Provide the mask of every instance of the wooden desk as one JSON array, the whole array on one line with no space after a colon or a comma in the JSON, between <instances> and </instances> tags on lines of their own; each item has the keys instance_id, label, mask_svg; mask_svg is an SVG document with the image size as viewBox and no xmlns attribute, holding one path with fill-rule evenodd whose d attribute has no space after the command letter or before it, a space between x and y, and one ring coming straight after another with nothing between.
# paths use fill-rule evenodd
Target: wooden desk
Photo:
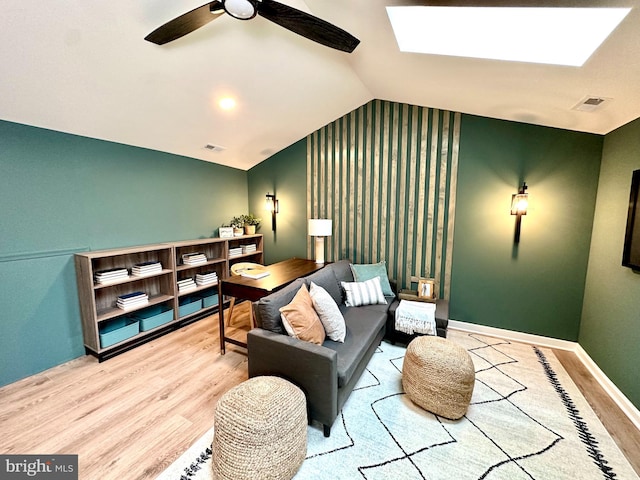
<instances>
[{"instance_id":1,"label":"wooden desk","mask_svg":"<svg viewBox=\"0 0 640 480\"><path fill-rule=\"evenodd\" d=\"M243 300L255 301L287 285L298 278L306 276L322 268L325 264L318 264L313 260L293 258L264 267L270 272L268 276L258 279L253 279L241 276L235 276L219 281L218 286L219 312L220 350L223 356L225 352L225 343L231 343L246 348L246 343L226 336L224 330L224 295Z\"/></svg>"}]
</instances>

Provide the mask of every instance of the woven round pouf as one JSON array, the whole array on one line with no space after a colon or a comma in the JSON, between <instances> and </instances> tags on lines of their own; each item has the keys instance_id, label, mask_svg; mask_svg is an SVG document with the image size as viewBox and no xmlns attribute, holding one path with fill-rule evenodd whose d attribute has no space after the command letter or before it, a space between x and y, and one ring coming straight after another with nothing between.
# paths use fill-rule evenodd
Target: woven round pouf
<instances>
[{"instance_id":1,"label":"woven round pouf","mask_svg":"<svg viewBox=\"0 0 640 480\"><path fill-rule=\"evenodd\" d=\"M214 422L214 436L212 446L212 465L214 478L234 480L291 479L304 461L307 449L307 413L305 396L299 388L287 381L278 377L262 376L250 379L231 389L220 398L216 408Z\"/></svg>"},{"instance_id":2,"label":"woven round pouf","mask_svg":"<svg viewBox=\"0 0 640 480\"><path fill-rule=\"evenodd\" d=\"M405 392L415 404L439 416L449 419L458 419L466 413L472 396L475 380L475 372L473 363L469 354L464 348L446 339L435 336L420 336L409 342L403 363L402 384Z\"/></svg>"}]
</instances>

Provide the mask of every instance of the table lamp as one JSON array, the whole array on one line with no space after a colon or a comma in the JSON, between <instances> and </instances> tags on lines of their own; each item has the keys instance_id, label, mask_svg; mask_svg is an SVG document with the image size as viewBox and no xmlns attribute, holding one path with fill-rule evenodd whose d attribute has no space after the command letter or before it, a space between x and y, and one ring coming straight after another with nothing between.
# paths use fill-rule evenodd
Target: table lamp
<instances>
[{"instance_id":1,"label":"table lamp","mask_svg":"<svg viewBox=\"0 0 640 480\"><path fill-rule=\"evenodd\" d=\"M308 219L308 234L315 237L315 247L316 263L321 264L325 263L324 252L324 237L332 235L332 219Z\"/></svg>"}]
</instances>

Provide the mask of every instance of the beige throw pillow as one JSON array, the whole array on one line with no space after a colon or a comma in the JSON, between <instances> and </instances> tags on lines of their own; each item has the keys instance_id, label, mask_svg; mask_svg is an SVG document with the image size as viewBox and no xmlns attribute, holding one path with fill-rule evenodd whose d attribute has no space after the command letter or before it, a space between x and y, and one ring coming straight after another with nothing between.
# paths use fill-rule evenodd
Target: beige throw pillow
<instances>
[{"instance_id":1,"label":"beige throw pillow","mask_svg":"<svg viewBox=\"0 0 640 480\"><path fill-rule=\"evenodd\" d=\"M331 340L343 343L346 335L346 327L344 318L332 296L323 288L311 282L309 293L311 297L315 311L318 315L327 335Z\"/></svg>"},{"instance_id":2,"label":"beige throw pillow","mask_svg":"<svg viewBox=\"0 0 640 480\"><path fill-rule=\"evenodd\" d=\"M317 314L314 309L311 297L304 283L289 304L279 309L285 329L289 335L295 338L317 344L322 344L325 338L325 330Z\"/></svg>"}]
</instances>

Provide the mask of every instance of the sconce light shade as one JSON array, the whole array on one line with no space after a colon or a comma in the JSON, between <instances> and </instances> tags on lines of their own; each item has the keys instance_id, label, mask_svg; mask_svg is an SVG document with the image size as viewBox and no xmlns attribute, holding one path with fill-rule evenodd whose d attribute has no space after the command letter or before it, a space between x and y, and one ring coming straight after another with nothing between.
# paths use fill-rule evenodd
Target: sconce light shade
<instances>
[{"instance_id":1,"label":"sconce light shade","mask_svg":"<svg viewBox=\"0 0 640 480\"><path fill-rule=\"evenodd\" d=\"M526 191L528 187L524 181L522 186L517 194L512 195L511 211L511 215L526 215L528 206L528 195Z\"/></svg>"},{"instance_id":2,"label":"sconce light shade","mask_svg":"<svg viewBox=\"0 0 640 480\"><path fill-rule=\"evenodd\" d=\"M308 234L315 237L315 245L316 263L321 264L325 263L324 252L324 237L332 235L332 219L308 219Z\"/></svg>"},{"instance_id":3,"label":"sconce light shade","mask_svg":"<svg viewBox=\"0 0 640 480\"><path fill-rule=\"evenodd\" d=\"M522 216L527 214L528 204L528 195L526 191L528 187L524 181L517 194L512 194L511 215L516 215L516 224L514 238L514 243L518 244L520 240L521 224Z\"/></svg>"},{"instance_id":4,"label":"sconce light shade","mask_svg":"<svg viewBox=\"0 0 640 480\"><path fill-rule=\"evenodd\" d=\"M265 209L271 212L272 216L272 230L275 231L276 229L276 214L279 213L279 202L276 198L275 194L270 194L269 192L266 194Z\"/></svg>"},{"instance_id":5,"label":"sconce light shade","mask_svg":"<svg viewBox=\"0 0 640 480\"><path fill-rule=\"evenodd\" d=\"M275 194L266 193L265 209L268 211L272 212L279 213L279 202L276 198Z\"/></svg>"}]
</instances>

